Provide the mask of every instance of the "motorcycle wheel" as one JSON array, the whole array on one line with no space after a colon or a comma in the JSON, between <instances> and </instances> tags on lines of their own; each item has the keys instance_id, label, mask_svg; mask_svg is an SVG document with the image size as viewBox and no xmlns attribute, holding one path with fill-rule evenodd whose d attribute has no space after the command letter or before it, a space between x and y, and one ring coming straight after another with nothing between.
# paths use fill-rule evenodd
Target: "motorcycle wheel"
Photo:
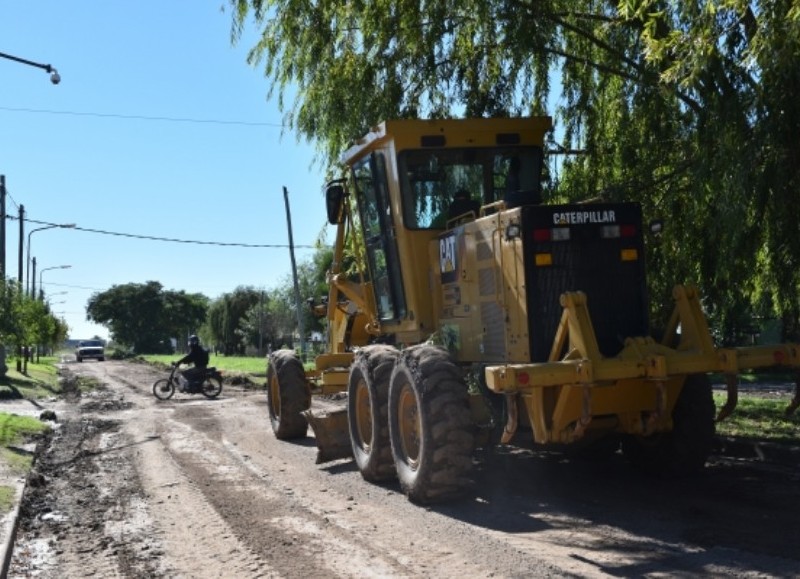
<instances>
[{"instance_id":1,"label":"motorcycle wheel","mask_svg":"<svg viewBox=\"0 0 800 579\"><path fill-rule=\"evenodd\" d=\"M153 393L155 397L161 400L167 400L171 398L175 393L175 389L174 385L170 380L166 379L160 379L154 383L153 388Z\"/></svg>"},{"instance_id":2,"label":"motorcycle wheel","mask_svg":"<svg viewBox=\"0 0 800 579\"><path fill-rule=\"evenodd\" d=\"M222 384L219 378L214 376L210 376L205 378L201 386L201 392L205 397L210 398L215 398L221 393L222 389Z\"/></svg>"}]
</instances>

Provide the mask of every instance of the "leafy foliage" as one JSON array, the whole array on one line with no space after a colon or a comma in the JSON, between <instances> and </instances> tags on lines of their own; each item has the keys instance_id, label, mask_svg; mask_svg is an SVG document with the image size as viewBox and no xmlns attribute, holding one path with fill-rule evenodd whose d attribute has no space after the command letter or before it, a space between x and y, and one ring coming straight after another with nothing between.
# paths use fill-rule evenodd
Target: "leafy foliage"
<instances>
[{"instance_id":1,"label":"leafy foliage","mask_svg":"<svg viewBox=\"0 0 800 579\"><path fill-rule=\"evenodd\" d=\"M268 348L292 347L298 327L298 311L293 279L288 275L269 293L249 287L241 287L229 294L223 294L211 304L205 329L208 342L214 344L219 352L228 355L241 355L252 349L264 355ZM301 316L306 336L315 331L323 331L322 321L314 317L307 303L327 295L326 273L330 267L333 252L330 248L320 245L310 259L297 265L298 287L301 303L299 312Z\"/></svg>"},{"instance_id":2,"label":"leafy foliage","mask_svg":"<svg viewBox=\"0 0 800 579\"><path fill-rule=\"evenodd\" d=\"M64 340L67 334L68 328L62 320L53 315L47 302L27 296L21 291L17 283L6 280L6 284L0 284L0 344L12 344L18 347L36 344L46 346L53 346Z\"/></svg>"},{"instance_id":3,"label":"leafy foliage","mask_svg":"<svg viewBox=\"0 0 800 579\"><path fill-rule=\"evenodd\" d=\"M159 282L151 281L144 284L132 283L114 286L106 291L93 294L87 304L87 319L109 328L115 342L131 346L135 353L165 353L173 351L170 338L182 338L196 331L205 319L209 300L201 294L189 294L183 291L174 291L164 290Z\"/></svg>"},{"instance_id":4,"label":"leafy foliage","mask_svg":"<svg viewBox=\"0 0 800 579\"><path fill-rule=\"evenodd\" d=\"M223 294L211 304L205 329L207 343L213 343L216 350L226 355L239 355L243 354L248 343L247 335L252 329L247 330L243 329L243 322L251 308L258 307L263 311L263 306L267 299L265 292L251 287L240 286L230 293Z\"/></svg>"},{"instance_id":5,"label":"leafy foliage","mask_svg":"<svg viewBox=\"0 0 800 579\"><path fill-rule=\"evenodd\" d=\"M691 0L683 3L660 0L620 0L615 3L555 0L384 1L231 0L234 40L249 23L260 28L260 37L249 53L249 62L262 67L283 110L287 125L301 136L319 142L324 158L332 166L349 141L362 135L374 124L386 118L465 116L508 116L553 113L559 143L551 143L552 156L548 201L568 201L600 196L608 200L639 200L647 218L663 218L667 229L648 251L654 324L662 324L673 283L696 283L706 297L715 330L723 342L739 342L755 316L783 318L785 338L800 337L800 205L796 202L800 184L800 98L800 8L791 0ZM285 102L285 94L295 94L293 102Z\"/></svg>"}]
</instances>

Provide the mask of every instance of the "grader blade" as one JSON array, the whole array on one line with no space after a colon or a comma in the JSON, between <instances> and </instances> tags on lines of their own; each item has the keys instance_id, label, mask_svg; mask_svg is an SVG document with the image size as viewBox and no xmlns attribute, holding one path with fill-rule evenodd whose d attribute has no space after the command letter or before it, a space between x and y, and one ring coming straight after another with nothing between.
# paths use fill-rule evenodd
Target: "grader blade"
<instances>
[{"instance_id":1,"label":"grader blade","mask_svg":"<svg viewBox=\"0 0 800 579\"><path fill-rule=\"evenodd\" d=\"M302 413L306 418L314 433L317 442L318 452L316 463L318 464L344 458L352 457L353 453L350 439L347 415L347 408L338 408L333 410L313 411L309 409Z\"/></svg>"}]
</instances>

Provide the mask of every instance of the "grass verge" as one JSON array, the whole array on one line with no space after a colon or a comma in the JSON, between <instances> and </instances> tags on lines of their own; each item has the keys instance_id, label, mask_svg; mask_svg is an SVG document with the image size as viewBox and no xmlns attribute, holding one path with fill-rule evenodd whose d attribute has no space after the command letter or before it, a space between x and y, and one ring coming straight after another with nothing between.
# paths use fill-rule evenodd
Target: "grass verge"
<instances>
[{"instance_id":1,"label":"grass verge","mask_svg":"<svg viewBox=\"0 0 800 579\"><path fill-rule=\"evenodd\" d=\"M9 474L16 477L24 475L29 471L32 465L33 454L14 447L24 442L30 437L48 431L49 426L35 418L0 412L0 472ZM15 495L15 488L5 485L0 485L0 514L5 514L12 508Z\"/></svg>"},{"instance_id":2,"label":"grass verge","mask_svg":"<svg viewBox=\"0 0 800 579\"><path fill-rule=\"evenodd\" d=\"M16 447L31 437L41 434L50 428L47 424L33 417L0 411L0 473L8 474L16 477L24 475L31 469L33 457L30 453ZM26 373L16 372L14 360L9 363L9 369L6 376L0 378L0 409L2 409L2 400L40 399L55 396L61 393L58 378L58 370L55 365L57 358L40 358L39 363L28 363ZM15 497L15 487L0 484L0 513L5 514L12 508Z\"/></svg>"},{"instance_id":3,"label":"grass verge","mask_svg":"<svg viewBox=\"0 0 800 579\"><path fill-rule=\"evenodd\" d=\"M15 494L15 488L5 485L0 485L0 514L4 514L9 512L14 504Z\"/></svg>"},{"instance_id":4,"label":"grass verge","mask_svg":"<svg viewBox=\"0 0 800 579\"><path fill-rule=\"evenodd\" d=\"M13 360L8 364L9 368L6 377L0 377L0 399L39 399L60 394L60 390L58 382L58 370L55 364L59 359L55 357L42 357L38 363L28 363L27 370L24 374L15 370Z\"/></svg>"},{"instance_id":5,"label":"grass verge","mask_svg":"<svg viewBox=\"0 0 800 579\"><path fill-rule=\"evenodd\" d=\"M717 434L723 436L748 438L784 444L800 444L800 416L797 411L792 415L786 416L785 411L789 399L777 399L743 395L740 393L737 406L732 415L716 425ZM724 393L715 393L714 397L717 410L721 408L725 401L726 397Z\"/></svg>"}]
</instances>

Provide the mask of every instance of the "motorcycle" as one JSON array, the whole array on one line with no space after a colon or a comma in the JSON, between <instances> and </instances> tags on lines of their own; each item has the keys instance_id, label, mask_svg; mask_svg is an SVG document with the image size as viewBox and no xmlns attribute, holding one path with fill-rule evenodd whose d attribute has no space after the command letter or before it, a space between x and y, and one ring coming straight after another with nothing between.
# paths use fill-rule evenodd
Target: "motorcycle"
<instances>
[{"instance_id":1,"label":"motorcycle","mask_svg":"<svg viewBox=\"0 0 800 579\"><path fill-rule=\"evenodd\" d=\"M153 392L156 398L160 400L168 400L178 391L190 394L201 394L210 399L215 398L222 392L222 373L215 367L207 367L200 382L189 383L183 375L178 372L178 365L173 364L171 371L168 377L157 380L153 385Z\"/></svg>"}]
</instances>

